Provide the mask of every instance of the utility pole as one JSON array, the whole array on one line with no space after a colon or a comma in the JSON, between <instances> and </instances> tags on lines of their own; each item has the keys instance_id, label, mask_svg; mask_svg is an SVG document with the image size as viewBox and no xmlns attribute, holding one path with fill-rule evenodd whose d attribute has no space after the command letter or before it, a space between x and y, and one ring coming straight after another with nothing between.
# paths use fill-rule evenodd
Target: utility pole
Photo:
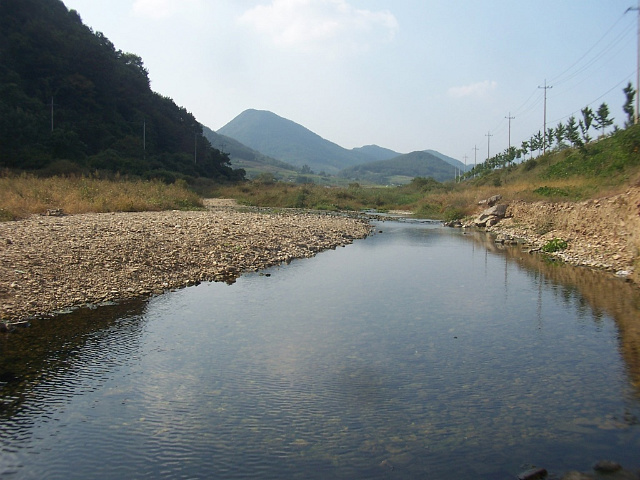
<instances>
[{"instance_id":1,"label":"utility pole","mask_svg":"<svg viewBox=\"0 0 640 480\"><path fill-rule=\"evenodd\" d=\"M488 138L488 147L487 160L489 160L490 156L490 138L494 135L490 134L490 130L488 133L488 134L484 135Z\"/></svg>"},{"instance_id":2,"label":"utility pole","mask_svg":"<svg viewBox=\"0 0 640 480\"><path fill-rule=\"evenodd\" d=\"M515 117L512 117L510 113L510 111L507 117L504 117L508 119L508 154L510 157L511 153L511 120L515 119Z\"/></svg>"},{"instance_id":3,"label":"utility pole","mask_svg":"<svg viewBox=\"0 0 640 480\"><path fill-rule=\"evenodd\" d=\"M546 78L545 81L544 87L538 86L538 88L544 89L544 120L543 133L544 137L543 144L543 154L546 154L546 147L547 143L546 138L546 123L547 101L547 90L554 87L550 86L547 86L546 82Z\"/></svg>"},{"instance_id":4,"label":"utility pole","mask_svg":"<svg viewBox=\"0 0 640 480\"><path fill-rule=\"evenodd\" d=\"M509 111L509 115L506 117L504 118L508 119L508 143L509 151L511 147L511 120L515 119L515 117L512 117Z\"/></svg>"},{"instance_id":5,"label":"utility pole","mask_svg":"<svg viewBox=\"0 0 640 480\"><path fill-rule=\"evenodd\" d=\"M143 160L146 160L146 119L143 118Z\"/></svg>"},{"instance_id":6,"label":"utility pole","mask_svg":"<svg viewBox=\"0 0 640 480\"><path fill-rule=\"evenodd\" d=\"M467 161L468 155L465 154L464 157L464 171L463 175L466 175L467 171Z\"/></svg>"},{"instance_id":7,"label":"utility pole","mask_svg":"<svg viewBox=\"0 0 640 480\"><path fill-rule=\"evenodd\" d=\"M640 82L640 0L638 0L638 7L629 7L625 13L627 13L630 11L638 11L638 18L637 22L638 24L637 31L638 29L637 37L638 35L637 46L637 54L636 77L636 107L634 113L634 124L638 124L639 119L640 101L640 94L639 90Z\"/></svg>"},{"instance_id":8,"label":"utility pole","mask_svg":"<svg viewBox=\"0 0 640 480\"><path fill-rule=\"evenodd\" d=\"M54 128L54 98L52 95L51 100L50 108L51 112L51 132L53 132Z\"/></svg>"},{"instance_id":9,"label":"utility pole","mask_svg":"<svg viewBox=\"0 0 640 480\"><path fill-rule=\"evenodd\" d=\"M194 135L194 163L197 163L197 132L195 132Z\"/></svg>"},{"instance_id":10,"label":"utility pole","mask_svg":"<svg viewBox=\"0 0 640 480\"><path fill-rule=\"evenodd\" d=\"M476 176L477 158L477 151L479 150L476 145L473 146L475 147L471 150L474 150L474 177Z\"/></svg>"}]
</instances>

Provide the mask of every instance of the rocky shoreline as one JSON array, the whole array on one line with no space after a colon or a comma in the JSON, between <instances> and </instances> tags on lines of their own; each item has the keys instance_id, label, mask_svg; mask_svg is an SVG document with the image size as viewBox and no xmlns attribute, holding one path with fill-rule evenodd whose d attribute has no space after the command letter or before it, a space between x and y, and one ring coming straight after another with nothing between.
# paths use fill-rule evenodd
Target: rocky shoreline
<instances>
[{"instance_id":1,"label":"rocky shoreline","mask_svg":"<svg viewBox=\"0 0 640 480\"><path fill-rule=\"evenodd\" d=\"M211 200L206 211L183 211L36 216L20 221L0 223L0 328L6 329L27 318L47 316L72 308L152 295L206 281L220 281L233 282L242 272L259 270L298 258L311 257L323 250L344 246L368 235L372 227L364 220L346 216L326 215L303 212L240 211L230 203Z\"/></svg>"},{"instance_id":2,"label":"rocky shoreline","mask_svg":"<svg viewBox=\"0 0 640 480\"><path fill-rule=\"evenodd\" d=\"M545 246L556 238L566 242L566 247L547 253L558 258L569 264L606 270L640 285L640 269L636 269L640 251L640 187L634 186L617 195L581 202L536 202L532 203L520 201L500 204L499 195L483 202L484 210L468 225L481 227L497 236L496 240L500 242L511 242L526 243L531 252L542 251ZM486 208L492 202L493 206Z\"/></svg>"}]
</instances>

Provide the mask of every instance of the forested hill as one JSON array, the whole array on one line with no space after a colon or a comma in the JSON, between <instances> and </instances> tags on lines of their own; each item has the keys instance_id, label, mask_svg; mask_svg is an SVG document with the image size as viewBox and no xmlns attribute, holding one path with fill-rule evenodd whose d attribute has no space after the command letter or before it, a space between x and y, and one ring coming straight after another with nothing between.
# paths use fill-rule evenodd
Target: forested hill
<instances>
[{"instance_id":1,"label":"forested hill","mask_svg":"<svg viewBox=\"0 0 640 480\"><path fill-rule=\"evenodd\" d=\"M202 133L202 127L187 109L178 106L169 98L151 91L148 73L140 56L120 51L102 32L94 32L84 25L78 12L68 10L60 0L0 0L0 167L15 170L32 170L44 173L73 173L103 171L167 179L203 177L222 180L243 178L244 172L231 170L228 157L212 147Z\"/></svg>"},{"instance_id":2,"label":"forested hill","mask_svg":"<svg viewBox=\"0 0 640 480\"><path fill-rule=\"evenodd\" d=\"M367 181L380 184L386 184L409 183L414 177L430 177L440 182L454 180L457 168L437 156L424 151L417 151L387 160L383 160L359 165L342 170L339 174L342 177L358 181Z\"/></svg>"}]
</instances>

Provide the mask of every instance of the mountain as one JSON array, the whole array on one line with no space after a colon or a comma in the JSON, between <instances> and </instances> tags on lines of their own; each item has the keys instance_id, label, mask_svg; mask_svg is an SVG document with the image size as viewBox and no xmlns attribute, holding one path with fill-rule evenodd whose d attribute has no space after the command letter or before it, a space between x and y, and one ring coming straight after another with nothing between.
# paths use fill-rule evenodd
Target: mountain
<instances>
[{"instance_id":1,"label":"mountain","mask_svg":"<svg viewBox=\"0 0 640 480\"><path fill-rule=\"evenodd\" d=\"M401 153L375 145L369 145L361 147L352 149L352 151L359 153L368 157L372 161L387 160L401 155Z\"/></svg>"},{"instance_id":2,"label":"mountain","mask_svg":"<svg viewBox=\"0 0 640 480\"><path fill-rule=\"evenodd\" d=\"M121 51L101 32L96 32L84 25L78 11L67 9L61 0L0 0L0 153L0 169L36 171L41 174L87 173L96 171L159 178L169 181L201 177L219 180L241 179L245 172L231 170L228 157L212 147L209 141L203 137L201 124L186 109L175 104L172 99L151 90L148 72L139 56Z\"/></svg>"},{"instance_id":3,"label":"mountain","mask_svg":"<svg viewBox=\"0 0 640 480\"><path fill-rule=\"evenodd\" d=\"M424 151L417 151L390 159L367 163L355 166L342 170L338 175L357 181L366 181L381 184L398 184L409 183L413 177L430 177L441 182L455 179L456 168L437 156Z\"/></svg>"},{"instance_id":4,"label":"mountain","mask_svg":"<svg viewBox=\"0 0 640 480\"><path fill-rule=\"evenodd\" d=\"M456 159L449 157L438 152L434 150L425 150L425 152L435 156L459 169L463 171L467 171L471 169L473 165L466 165L462 162Z\"/></svg>"},{"instance_id":5,"label":"mountain","mask_svg":"<svg viewBox=\"0 0 640 480\"><path fill-rule=\"evenodd\" d=\"M281 117L271 112L250 109L243 112L216 132L218 133L233 138L245 145L264 154L275 158L300 168L306 165L316 172L336 173L346 167L372 160L368 156L359 152L346 149L321 137L308 129L292 121Z\"/></svg>"},{"instance_id":6,"label":"mountain","mask_svg":"<svg viewBox=\"0 0 640 480\"><path fill-rule=\"evenodd\" d=\"M264 172L269 172L283 176L290 176L299 173L299 169L289 164L265 155L244 145L240 142L230 137L219 134L204 125L203 133L213 147L228 155L234 168L240 168L245 170L250 179Z\"/></svg>"}]
</instances>

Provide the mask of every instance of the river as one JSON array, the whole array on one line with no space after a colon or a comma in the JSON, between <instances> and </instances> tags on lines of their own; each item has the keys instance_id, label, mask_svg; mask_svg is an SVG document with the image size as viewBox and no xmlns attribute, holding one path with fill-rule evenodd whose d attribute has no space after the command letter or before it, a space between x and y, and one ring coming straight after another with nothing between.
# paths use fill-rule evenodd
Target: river
<instances>
[{"instance_id":1,"label":"river","mask_svg":"<svg viewBox=\"0 0 640 480\"><path fill-rule=\"evenodd\" d=\"M448 229L427 221L377 222L373 235L346 247L239 278L234 284L207 283L141 301L76 311L53 319L33 321L31 327L0 338L0 477L5 478L147 478L454 479L469 478L512 479L523 470L540 466L559 476L567 470L589 470L598 459L616 460L631 469L640 467L640 295L637 288L609 275L550 262L515 248L500 247L482 233Z\"/></svg>"}]
</instances>

